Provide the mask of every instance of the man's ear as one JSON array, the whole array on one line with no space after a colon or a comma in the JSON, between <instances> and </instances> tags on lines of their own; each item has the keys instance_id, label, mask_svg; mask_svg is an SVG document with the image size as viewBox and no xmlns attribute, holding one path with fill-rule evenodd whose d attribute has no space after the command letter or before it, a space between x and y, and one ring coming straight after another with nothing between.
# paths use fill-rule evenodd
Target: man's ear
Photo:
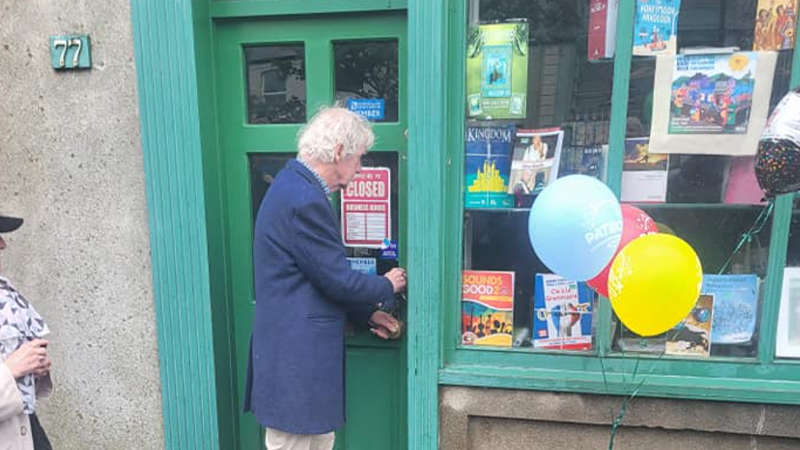
<instances>
[{"instance_id":1,"label":"man's ear","mask_svg":"<svg viewBox=\"0 0 800 450\"><path fill-rule=\"evenodd\" d=\"M337 144L334 148L334 156L333 161L334 163L338 163L342 158L343 152L343 144Z\"/></svg>"}]
</instances>

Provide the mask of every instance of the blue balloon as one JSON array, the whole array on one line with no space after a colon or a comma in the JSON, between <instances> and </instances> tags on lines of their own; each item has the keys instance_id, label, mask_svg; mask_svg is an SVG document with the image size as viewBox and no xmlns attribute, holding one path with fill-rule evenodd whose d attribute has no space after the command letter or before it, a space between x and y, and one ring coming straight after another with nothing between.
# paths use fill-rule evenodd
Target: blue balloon
<instances>
[{"instance_id":1,"label":"blue balloon","mask_svg":"<svg viewBox=\"0 0 800 450\"><path fill-rule=\"evenodd\" d=\"M614 256L621 239L623 219L620 204L612 191L603 183L595 178L584 175L570 175L556 180L542 191L534 202L529 215L529 236L532 247L539 258L551 271L567 279L581 281L590 279L598 275Z\"/></svg>"}]
</instances>

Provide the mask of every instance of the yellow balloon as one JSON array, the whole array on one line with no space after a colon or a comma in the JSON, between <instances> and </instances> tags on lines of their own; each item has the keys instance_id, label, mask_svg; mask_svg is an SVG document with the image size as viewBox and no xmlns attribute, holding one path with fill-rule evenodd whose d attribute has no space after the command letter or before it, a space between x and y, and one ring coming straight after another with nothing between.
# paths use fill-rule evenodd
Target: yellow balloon
<instances>
[{"instance_id":1,"label":"yellow balloon","mask_svg":"<svg viewBox=\"0 0 800 450\"><path fill-rule=\"evenodd\" d=\"M608 280L609 299L617 316L626 327L640 336L653 336L669 330L685 318L695 305L700 292L702 281L702 269L700 261L692 247L680 238L669 234L657 233L638 237L625 246L618 254L612 263Z\"/></svg>"}]
</instances>

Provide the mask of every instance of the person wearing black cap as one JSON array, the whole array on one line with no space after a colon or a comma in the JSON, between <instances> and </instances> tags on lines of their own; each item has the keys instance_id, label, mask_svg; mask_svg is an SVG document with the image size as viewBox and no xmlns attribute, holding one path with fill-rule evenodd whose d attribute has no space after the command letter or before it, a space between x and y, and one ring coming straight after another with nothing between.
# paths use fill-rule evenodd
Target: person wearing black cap
<instances>
[{"instance_id":1,"label":"person wearing black cap","mask_svg":"<svg viewBox=\"0 0 800 450\"><path fill-rule=\"evenodd\" d=\"M35 414L36 397L48 395L53 388L49 373L51 364L47 348L48 342L42 338L50 331L42 318L33 307L11 284L2 274L2 265L0 265L0 444L5 445L11 444L9 448L28 450L51 449L50 444ZM22 225L23 219L0 215L0 233L7 233L15 230ZM6 242L0 234L0 252L6 248Z\"/></svg>"}]
</instances>

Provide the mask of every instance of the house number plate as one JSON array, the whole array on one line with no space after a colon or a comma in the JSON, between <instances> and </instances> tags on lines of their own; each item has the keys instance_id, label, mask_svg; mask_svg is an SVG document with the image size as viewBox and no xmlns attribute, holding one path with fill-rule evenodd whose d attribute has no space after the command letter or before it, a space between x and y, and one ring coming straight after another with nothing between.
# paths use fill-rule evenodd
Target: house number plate
<instances>
[{"instance_id":1,"label":"house number plate","mask_svg":"<svg viewBox=\"0 0 800 450\"><path fill-rule=\"evenodd\" d=\"M91 67L91 57L90 40L88 35L68 35L64 36L50 36L50 44L51 60L53 68L58 70L81 69L86 69Z\"/></svg>"}]
</instances>

